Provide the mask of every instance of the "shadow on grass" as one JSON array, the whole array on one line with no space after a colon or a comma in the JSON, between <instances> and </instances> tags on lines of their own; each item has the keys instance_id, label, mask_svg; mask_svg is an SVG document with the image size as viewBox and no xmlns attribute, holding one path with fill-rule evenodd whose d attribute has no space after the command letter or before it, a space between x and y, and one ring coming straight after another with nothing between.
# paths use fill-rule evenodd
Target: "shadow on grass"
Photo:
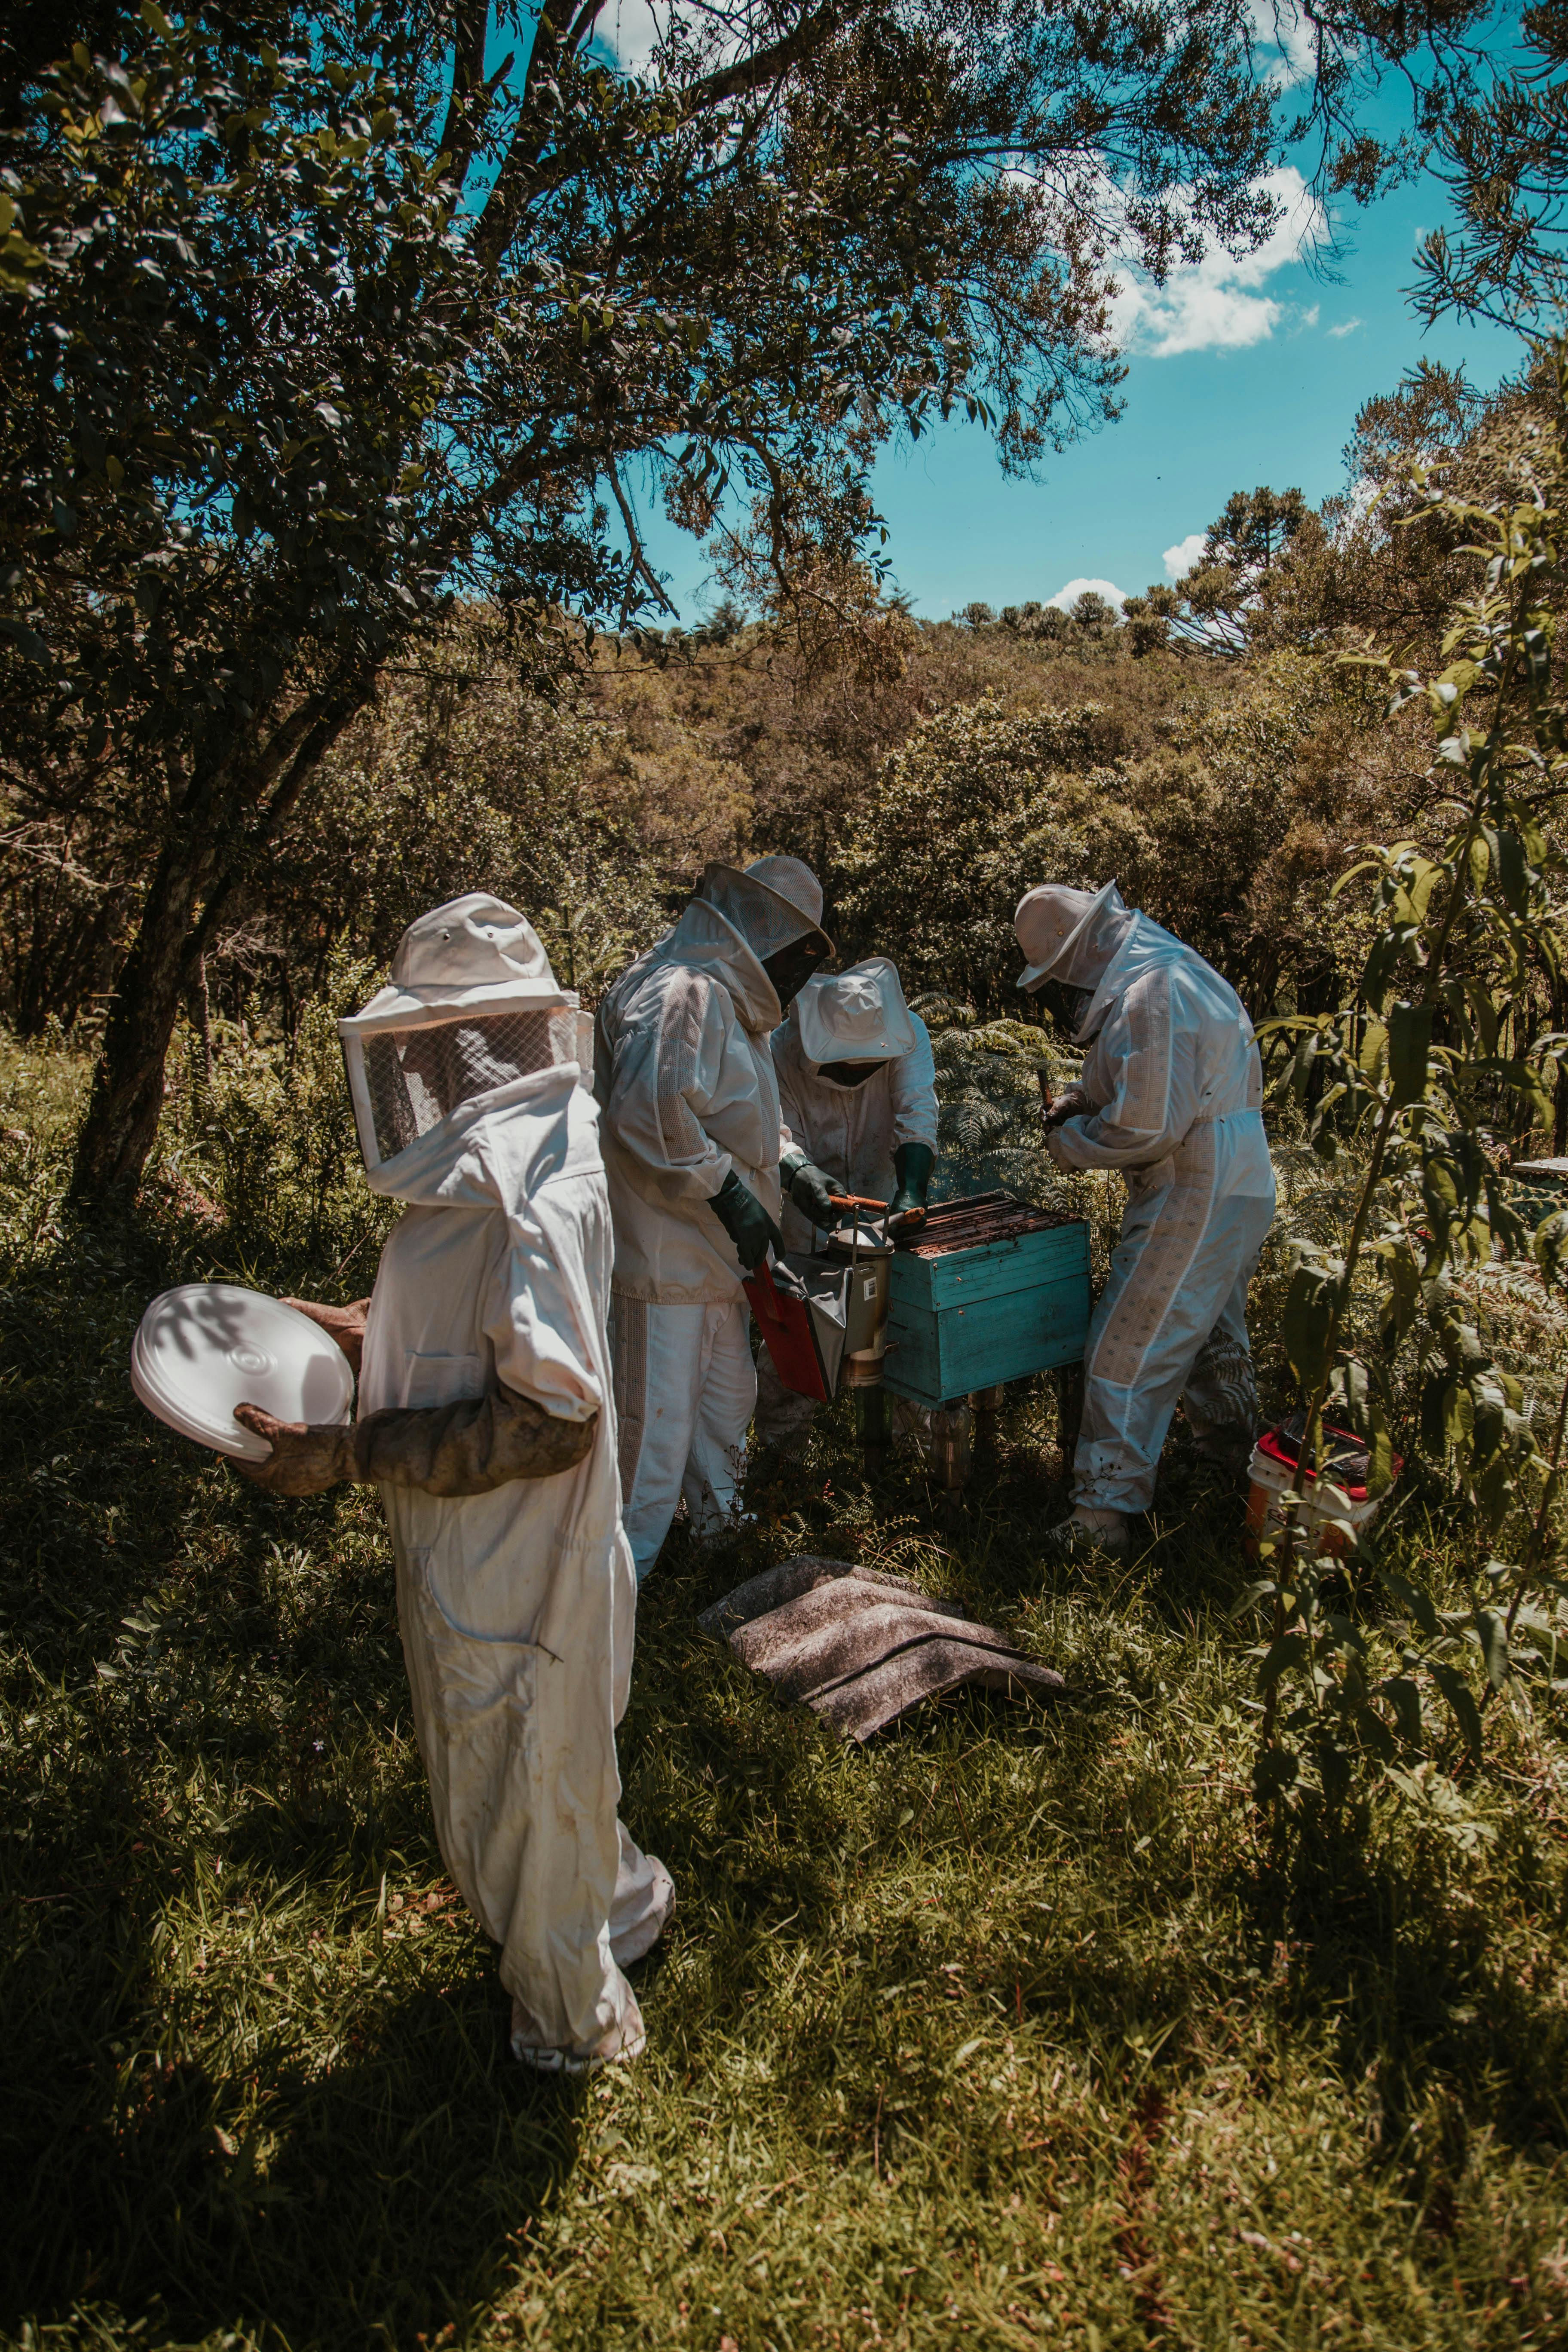
<instances>
[{"instance_id":1,"label":"shadow on grass","mask_svg":"<svg viewBox=\"0 0 1568 2352\"><path fill-rule=\"evenodd\" d=\"M409 1717L389 1566L373 1496L281 1507L152 1422L129 1393L129 1341L146 1298L171 1281L223 1271L137 1219L79 1228L67 1218L58 1243L16 1268L0 1303L0 1375L8 1414L0 1560L0 2328L60 2326L68 2338L187 2342L232 2330L294 2346L415 2342L489 2302L517 2268L523 2237L577 2162L584 2088L528 2074L511 2059L493 1952L457 1912L384 1948L373 1923L387 1883L421 1891L441 1877ZM322 1271L300 1266L289 1287L321 1286Z\"/></svg>"},{"instance_id":2,"label":"shadow on grass","mask_svg":"<svg viewBox=\"0 0 1568 2352\"><path fill-rule=\"evenodd\" d=\"M89 2301L107 2303L184 2340L238 2326L262 2342L410 2344L489 2302L515 2270L525 2233L576 2162L585 2086L530 2076L510 2058L493 1970L487 1959L458 1985L418 1990L379 2010L363 2037L325 2071L310 2071L293 2040L262 2041L242 2082L195 2060L124 2067L107 2050L94 2065L73 2044L53 2050L35 2027L28 2042L35 2084L12 2085L35 2118L49 2113L50 2060L63 2066L51 2134L35 2140L9 2185L4 2320L51 2323Z\"/></svg>"},{"instance_id":3,"label":"shadow on grass","mask_svg":"<svg viewBox=\"0 0 1568 2352\"><path fill-rule=\"evenodd\" d=\"M1489 1900L1496 1862L1474 1869L1464 1855L1428 1838L1415 1848L1352 1822L1309 1823L1237 1887L1259 1974L1284 2028L1327 2021L1343 2079L1366 2085L1375 2139L1388 2154L1415 2154L1428 2107L1485 2115L1489 2134L1504 2145L1537 2152L1568 2149L1568 2024L1556 1972L1521 1949L1547 1924L1523 1908L1500 1917ZM1535 1874L1528 1859L1515 1854L1510 1871L1515 1900ZM1480 1900L1467 1890L1473 1875Z\"/></svg>"}]
</instances>

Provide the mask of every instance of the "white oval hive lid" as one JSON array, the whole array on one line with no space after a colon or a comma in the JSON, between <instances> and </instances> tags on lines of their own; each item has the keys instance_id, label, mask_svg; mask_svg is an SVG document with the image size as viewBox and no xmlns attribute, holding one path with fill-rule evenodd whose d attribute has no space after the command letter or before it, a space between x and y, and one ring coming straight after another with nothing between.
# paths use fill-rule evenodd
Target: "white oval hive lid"
<instances>
[{"instance_id":1,"label":"white oval hive lid","mask_svg":"<svg viewBox=\"0 0 1568 2352\"><path fill-rule=\"evenodd\" d=\"M333 1340L305 1315L276 1299L237 1285L208 1283L181 1286L154 1298L141 1321L133 1345L130 1377L137 1396L154 1415L178 1432L227 1456L257 1462L268 1458L268 1443L234 1421L233 1407L246 1401L285 1421L316 1424L345 1423L353 1407L353 1378L347 1360Z\"/></svg>"}]
</instances>

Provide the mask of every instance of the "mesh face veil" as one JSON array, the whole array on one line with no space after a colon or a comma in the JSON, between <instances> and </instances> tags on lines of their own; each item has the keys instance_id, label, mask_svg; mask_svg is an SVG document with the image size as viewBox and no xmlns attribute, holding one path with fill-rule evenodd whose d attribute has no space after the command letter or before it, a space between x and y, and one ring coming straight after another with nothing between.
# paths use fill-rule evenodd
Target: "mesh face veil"
<instances>
[{"instance_id":1,"label":"mesh face veil","mask_svg":"<svg viewBox=\"0 0 1568 2352\"><path fill-rule=\"evenodd\" d=\"M470 894L420 919L406 933L393 964L393 981L358 1014L338 1024L365 1165L372 1173L404 1152L458 1109L542 1070L568 1063L591 1071L591 1033L575 994L559 989L538 938L517 910L482 894Z\"/></svg>"},{"instance_id":2,"label":"mesh face veil","mask_svg":"<svg viewBox=\"0 0 1568 2352\"><path fill-rule=\"evenodd\" d=\"M820 925L822 893L809 869L792 858L760 859L744 871L716 862L709 863L694 895L712 904L741 934L763 964L790 947L816 941L802 978L834 950ZM791 898L773 885L786 882L800 897Z\"/></svg>"},{"instance_id":3,"label":"mesh face veil","mask_svg":"<svg viewBox=\"0 0 1568 2352\"><path fill-rule=\"evenodd\" d=\"M368 1165L381 1164L399 1154L462 1104L544 1067L577 1059L578 1014L564 1005L556 1011L525 1010L458 1018L412 1028L384 1028L343 1042L356 1111L360 1112L360 1089L354 1085L356 1060L360 1066L368 1119L361 1118L361 1137Z\"/></svg>"}]
</instances>

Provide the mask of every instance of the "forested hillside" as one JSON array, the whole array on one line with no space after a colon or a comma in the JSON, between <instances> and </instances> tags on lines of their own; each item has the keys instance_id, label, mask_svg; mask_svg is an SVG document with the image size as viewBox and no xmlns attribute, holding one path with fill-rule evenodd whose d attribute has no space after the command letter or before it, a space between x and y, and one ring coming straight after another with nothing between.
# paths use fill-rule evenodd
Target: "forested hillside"
<instances>
[{"instance_id":1,"label":"forested hillside","mask_svg":"<svg viewBox=\"0 0 1568 2352\"><path fill-rule=\"evenodd\" d=\"M1363 911L1328 895L1361 845L1421 835L1430 797L1411 713L1389 720L1386 694L1353 661L1372 646L1418 669L1441 667L1444 633L1479 569L1449 510L1425 510L1415 477L1432 467L1452 500L1494 501L1554 428L1555 385L1544 368L1487 401L1435 368L1366 405L1345 453L1345 488L1319 512L1266 489L1237 491L1188 582L1135 601L1124 623L1092 596L1077 614L1037 604L920 623L855 567L749 616L727 603L701 627L582 638L548 696L498 652L480 614L456 616L398 665L302 789L264 866L234 885L184 1003L186 1020L227 1020L287 1040L331 966L385 958L416 911L463 887L490 888L529 906L563 969L589 1002L690 889L707 860L791 850L816 866L846 961L897 937L907 983L992 1013L1016 1011L1006 926L1030 875L1107 878L1215 961L1260 1019L1276 1011L1328 1010L1352 992L1367 941ZM90 1037L132 929L148 835L112 770L59 815L16 816L4 844L4 1004L19 1034ZM1544 958L1527 998L1542 1032L1563 1025L1560 989ZM1286 514L1262 563L1257 515Z\"/></svg>"}]
</instances>

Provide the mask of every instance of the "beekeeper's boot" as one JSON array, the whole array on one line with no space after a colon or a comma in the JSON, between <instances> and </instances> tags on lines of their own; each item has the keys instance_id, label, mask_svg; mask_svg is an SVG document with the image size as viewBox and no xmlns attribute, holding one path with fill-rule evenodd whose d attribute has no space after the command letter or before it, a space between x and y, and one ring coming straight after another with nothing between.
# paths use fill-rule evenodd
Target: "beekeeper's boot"
<instances>
[{"instance_id":1,"label":"beekeeper's boot","mask_svg":"<svg viewBox=\"0 0 1568 2352\"><path fill-rule=\"evenodd\" d=\"M1127 1555L1132 1545L1130 1516L1115 1510L1078 1506L1068 1518L1046 1532L1041 1547L1047 1560L1064 1562L1086 1558L1098 1551L1117 1558Z\"/></svg>"}]
</instances>

